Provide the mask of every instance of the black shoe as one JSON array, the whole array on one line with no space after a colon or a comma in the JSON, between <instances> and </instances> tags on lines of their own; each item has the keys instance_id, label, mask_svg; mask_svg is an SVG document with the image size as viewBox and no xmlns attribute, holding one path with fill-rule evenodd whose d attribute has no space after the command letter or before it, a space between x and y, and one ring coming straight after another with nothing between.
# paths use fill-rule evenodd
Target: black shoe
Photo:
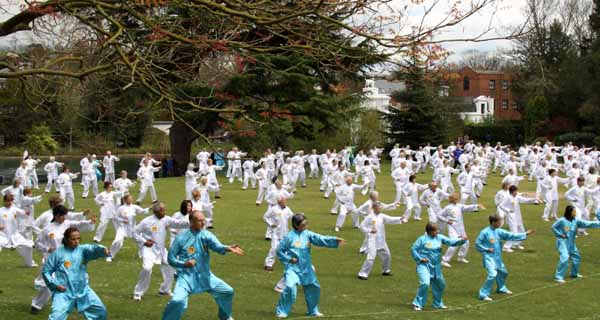
<instances>
[{"instance_id":1,"label":"black shoe","mask_svg":"<svg viewBox=\"0 0 600 320\"><path fill-rule=\"evenodd\" d=\"M390 272L384 272L383 271L382 276L392 276L392 273Z\"/></svg>"},{"instance_id":2,"label":"black shoe","mask_svg":"<svg viewBox=\"0 0 600 320\"><path fill-rule=\"evenodd\" d=\"M31 308L30 313L36 315L34 314L39 314L42 310L37 308L33 306L31 306Z\"/></svg>"},{"instance_id":3,"label":"black shoe","mask_svg":"<svg viewBox=\"0 0 600 320\"><path fill-rule=\"evenodd\" d=\"M215 196L215 199L220 199L222 197L220 196Z\"/></svg>"},{"instance_id":4,"label":"black shoe","mask_svg":"<svg viewBox=\"0 0 600 320\"><path fill-rule=\"evenodd\" d=\"M360 276L356 277L360 280L368 280L368 278L366 277Z\"/></svg>"},{"instance_id":5,"label":"black shoe","mask_svg":"<svg viewBox=\"0 0 600 320\"><path fill-rule=\"evenodd\" d=\"M271 241L271 238L265 237L266 242L267 241Z\"/></svg>"},{"instance_id":6,"label":"black shoe","mask_svg":"<svg viewBox=\"0 0 600 320\"><path fill-rule=\"evenodd\" d=\"M212 226L208 226L207 229L211 229L215 228L211 225Z\"/></svg>"}]
</instances>

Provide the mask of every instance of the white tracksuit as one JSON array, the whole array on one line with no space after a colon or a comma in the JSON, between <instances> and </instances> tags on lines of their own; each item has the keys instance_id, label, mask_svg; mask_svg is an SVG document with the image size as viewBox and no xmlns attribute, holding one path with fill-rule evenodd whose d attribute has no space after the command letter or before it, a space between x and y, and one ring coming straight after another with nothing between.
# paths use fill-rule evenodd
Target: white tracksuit
<instances>
[{"instance_id":1,"label":"white tracksuit","mask_svg":"<svg viewBox=\"0 0 600 320\"><path fill-rule=\"evenodd\" d=\"M150 191L151 198L153 202L158 200L156 193L156 190L154 186L154 172L158 172L160 169L156 167L150 165L145 166L141 166L137 172L137 176L140 181L140 192L138 197L137 202L141 203L146 196L149 189Z\"/></svg>"},{"instance_id":2,"label":"white tracksuit","mask_svg":"<svg viewBox=\"0 0 600 320\"><path fill-rule=\"evenodd\" d=\"M189 228L189 220L179 220L166 216L160 219L154 215L143 219L135 228L134 233L134 237L141 249L142 267L137 284L134 289L134 295L142 297L147 290L150 283L152 270L155 264L161 265L161 272L163 277L163 281L158 292L166 293L171 291L172 284L174 276L174 271L167 261L168 252L165 243L168 232L170 228ZM148 240L152 240L154 242L151 247L147 247L143 244Z\"/></svg>"},{"instance_id":3,"label":"white tracksuit","mask_svg":"<svg viewBox=\"0 0 600 320\"><path fill-rule=\"evenodd\" d=\"M129 205L125 204L118 207L115 217L116 229L115 238L111 245L110 252L111 250L111 257L115 258L117 254L121 249L125 238L133 238L136 225L136 216L142 214L146 214L150 213L150 208L144 209L134 204Z\"/></svg>"},{"instance_id":4,"label":"white tracksuit","mask_svg":"<svg viewBox=\"0 0 600 320\"><path fill-rule=\"evenodd\" d=\"M23 260L24 265L27 267L31 267L35 266L33 259L33 241L24 237L18 230L18 217L25 219L27 218L27 214L25 211L18 208L14 204L8 208L4 206L0 208L0 224L3 228L0 232L0 250L3 248L15 248Z\"/></svg>"},{"instance_id":5,"label":"white tracksuit","mask_svg":"<svg viewBox=\"0 0 600 320\"><path fill-rule=\"evenodd\" d=\"M117 206L119 203L119 199L117 195L114 191L109 192L104 191L95 197L95 202L100 208L100 218L98 227L94 236L93 240L99 242L102 240L104 234L109 223L113 225L114 229L117 230L117 224L115 220Z\"/></svg>"},{"instance_id":6,"label":"white tracksuit","mask_svg":"<svg viewBox=\"0 0 600 320\"><path fill-rule=\"evenodd\" d=\"M58 168L62 167L64 164L59 162L53 161L48 163L44 166L44 170L47 174L47 184L45 188L45 192L47 193L51 191L53 184L54 186L56 191L60 191L58 186L57 181L56 181L59 175L58 172Z\"/></svg>"},{"instance_id":7,"label":"white tracksuit","mask_svg":"<svg viewBox=\"0 0 600 320\"><path fill-rule=\"evenodd\" d=\"M114 182L115 180L115 170L116 172L115 166L115 162L117 162L121 160L117 157L113 155L109 156L105 156L103 159L103 165L105 169L105 180L103 181Z\"/></svg>"},{"instance_id":8,"label":"white tracksuit","mask_svg":"<svg viewBox=\"0 0 600 320\"><path fill-rule=\"evenodd\" d=\"M382 273L387 273L391 272L391 255L386 241L385 230L385 224L402 224L404 218L400 217L392 217L381 213L377 214L373 213L367 216L360 225L360 228L367 238L367 257L360 270L358 275L362 277L368 277L372 269L376 255L380 257L382 261Z\"/></svg>"},{"instance_id":9,"label":"white tracksuit","mask_svg":"<svg viewBox=\"0 0 600 320\"><path fill-rule=\"evenodd\" d=\"M521 211L520 208L520 203L537 204L538 200L534 198L527 198L522 196L518 194L516 196L510 195L504 197L501 206L502 210L506 212L506 223L509 229L513 233L524 233L525 229L523 224ZM507 241L503 244L505 249L520 245L521 241Z\"/></svg>"},{"instance_id":10,"label":"white tracksuit","mask_svg":"<svg viewBox=\"0 0 600 320\"><path fill-rule=\"evenodd\" d=\"M79 176L76 174L63 172L58 176L57 180L57 184L59 188L60 196L64 204L66 204L69 210L73 210L75 201L73 188L72 185L72 180L77 178Z\"/></svg>"},{"instance_id":11,"label":"white tracksuit","mask_svg":"<svg viewBox=\"0 0 600 320\"><path fill-rule=\"evenodd\" d=\"M263 220L267 225L267 226L272 228L271 239L271 245L267 256L265 259L264 266L271 267L275 264L277 250L280 242L288 232L288 223L294 214L289 207L282 207L277 205L269 208L263 216Z\"/></svg>"},{"instance_id":12,"label":"white tracksuit","mask_svg":"<svg viewBox=\"0 0 600 320\"><path fill-rule=\"evenodd\" d=\"M448 230L448 237L453 238L460 238L466 236L466 230L465 230L463 214L467 212L478 211L478 205L474 205L454 204L450 203L442 210L438 216L438 219L446 223ZM442 259L448 263L452 258L458 249L457 247L449 247ZM467 240L460 248L458 255L459 258L466 258L469 247L469 241Z\"/></svg>"},{"instance_id":13,"label":"white tracksuit","mask_svg":"<svg viewBox=\"0 0 600 320\"><path fill-rule=\"evenodd\" d=\"M421 213L421 207L419 201L419 197L418 192L428 189L428 185L421 184L414 182L409 182L403 187L403 191L406 201L406 208L405 212L403 216L404 221L408 221L411 215L411 213L414 209L414 219L419 221Z\"/></svg>"}]
</instances>

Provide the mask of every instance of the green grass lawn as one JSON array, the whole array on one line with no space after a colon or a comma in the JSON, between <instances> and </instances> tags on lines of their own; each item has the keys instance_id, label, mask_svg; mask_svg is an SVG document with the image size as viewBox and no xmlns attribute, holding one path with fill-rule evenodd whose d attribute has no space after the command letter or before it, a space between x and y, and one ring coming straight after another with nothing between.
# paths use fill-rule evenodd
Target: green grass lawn
<instances>
[{"instance_id":1,"label":"green grass lawn","mask_svg":"<svg viewBox=\"0 0 600 320\"><path fill-rule=\"evenodd\" d=\"M480 201L488 210L466 215L466 228L472 243L468 256L471 263L467 265L454 263L452 269L443 269L447 284L444 300L451 310L434 312L429 308L420 313L413 312L411 306L418 284L414 263L408 251L414 240L424 232L425 221L387 227L387 239L392 255L393 277L380 277L380 264L378 260L368 281L361 281L355 278L365 258L357 253L364 237L362 233L350 227L350 217L339 235L347 240L347 245L339 249L313 248L313 260L322 289L320 309L327 317L343 319L511 319L594 319L600 316L600 304L596 298L600 290L600 249L597 244L600 233L592 230L590 236L577 239L582 256L582 272L586 277L574 281L569 279L565 285L556 285L552 279L558 257L549 223L541 221L543 206L522 205L525 227L538 230L536 234L523 243L527 250L503 255L509 274L507 285L515 294L511 296L495 295L492 303L484 303L476 299L478 290L485 277L480 255L474 248L474 241L481 229L488 225L487 216L495 211L493 197L500 183L500 176L491 176ZM242 191L238 182L234 184L224 183L222 195L215 208L215 233L224 244L239 243L247 253L245 257L212 255L212 271L235 289L234 314L235 319L272 319L279 294L271 289L282 275L282 266L278 262L273 273L263 271L263 262L270 245L264 238L265 225L261 219L267 205L255 206L256 190ZM124 248L112 264L99 260L89 264L90 283L108 308L109 319L159 319L169 298L156 295L161 278L159 267L155 267L150 288L141 302L133 302L132 294L141 266L134 241L127 238ZM15 251L3 250L0 254L0 319L42 319L47 317L49 306L41 314L34 316L29 314L31 298L36 294L32 282L38 270L22 267L21 259ZM309 229L319 233L332 235L336 217L328 213L334 199L324 200L318 189L318 181L310 180L308 188L300 190L288 204L294 212L304 212L310 220ZM177 211L184 194L184 178L157 179L156 185L160 200L166 201L169 213ZM208 294L191 297L184 319L216 319L216 305ZM378 189L384 202L392 202L395 191L386 165L378 180ZM300 289L298 300L290 316L294 318L303 317L307 309ZM76 208L98 210L92 200L76 198ZM102 243L108 247L113 239L114 231L110 226ZM532 182L521 183L522 192L532 192L536 189ZM432 175L428 173L417 178L419 182L426 183ZM45 210L47 205L45 200L36 209L37 214ZM84 242L91 241L92 233L83 233ZM404 206L388 214L402 215ZM367 198L359 195L356 200L357 206ZM559 214L564 210L565 201L561 198ZM75 193L80 196L81 188L77 183ZM149 196L143 206L150 205ZM35 258L39 263L40 255L36 252ZM79 315L73 315L72 319L80 319Z\"/></svg>"}]
</instances>

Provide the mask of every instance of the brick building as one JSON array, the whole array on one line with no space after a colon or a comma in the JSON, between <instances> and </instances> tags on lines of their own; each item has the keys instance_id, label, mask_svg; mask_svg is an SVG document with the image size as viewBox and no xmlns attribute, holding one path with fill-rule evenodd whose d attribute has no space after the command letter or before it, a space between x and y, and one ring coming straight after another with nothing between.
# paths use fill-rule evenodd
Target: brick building
<instances>
[{"instance_id":1,"label":"brick building","mask_svg":"<svg viewBox=\"0 0 600 320\"><path fill-rule=\"evenodd\" d=\"M493 114L495 119L521 119L521 109L511 91L513 76L510 74L497 71L475 70L468 67L464 67L459 70L454 78L454 83L451 87L450 96L459 97L468 97L474 100L479 97L489 97L494 99L494 107Z\"/></svg>"}]
</instances>

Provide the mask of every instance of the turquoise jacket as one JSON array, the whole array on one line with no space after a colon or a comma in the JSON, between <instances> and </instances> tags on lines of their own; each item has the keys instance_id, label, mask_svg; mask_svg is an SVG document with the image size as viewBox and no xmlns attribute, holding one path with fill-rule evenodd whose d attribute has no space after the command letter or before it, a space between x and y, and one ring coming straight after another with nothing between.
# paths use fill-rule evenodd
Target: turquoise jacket
<instances>
[{"instance_id":1,"label":"turquoise jacket","mask_svg":"<svg viewBox=\"0 0 600 320\"><path fill-rule=\"evenodd\" d=\"M216 282L212 281L213 275L210 269L210 255L209 250L222 254L227 252L228 247L222 244L212 232L206 230L194 231L189 229L178 234L170 248L168 255L168 263L177 270L178 281L184 281L192 292L200 292L212 289ZM194 258L196 262L195 267L184 267L185 262Z\"/></svg>"},{"instance_id":2,"label":"turquoise jacket","mask_svg":"<svg viewBox=\"0 0 600 320\"><path fill-rule=\"evenodd\" d=\"M55 250L49 257L42 270L42 275L47 286L54 294L66 295L70 299L76 300L78 310L85 310L89 304L88 295L90 289L88 284L87 265L89 261L104 257L106 256L105 252L106 248L100 245L82 244L73 249L62 246ZM60 285L65 286L66 292L61 292L56 289Z\"/></svg>"},{"instance_id":3,"label":"turquoise jacket","mask_svg":"<svg viewBox=\"0 0 600 320\"><path fill-rule=\"evenodd\" d=\"M426 233L418 238L413 244L411 250L411 254L415 262L419 265L426 265L432 277L440 277L442 274L441 262L442 250L442 245L453 246L459 246L465 243L467 240L459 239L451 239L443 235L439 234L435 237L432 237ZM422 258L428 259L427 263L420 262Z\"/></svg>"},{"instance_id":4,"label":"turquoise jacket","mask_svg":"<svg viewBox=\"0 0 600 320\"><path fill-rule=\"evenodd\" d=\"M281 240L277 252L277 256L285 268L284 274L294 273L299 277L302 285L307 285L316 282L316 277L312 266L311 253L311 245L333 248L338 248L338 242L336 237L326 236L320 235L307 230L302 231L292 230ZM294 264L291 262L292 258L296 258L298 262Z\"/></svg>"},{"instance_id":5,"label":"turquoise jacket","mask_svg":"<svg viewBox=\"0 0 600 320\"><path fill-rule=\"evenodd\" d=\"M483 266L494 266L501 269L504 266L502 258L502 241L524 241L527 237L527 233L513 233L500 228L493 228L493 226L488 226L479 233L475 244L476 248L483 256ZM488 251L489 248L494 248L493 252Z\"/></svg>"}]
</instances>

